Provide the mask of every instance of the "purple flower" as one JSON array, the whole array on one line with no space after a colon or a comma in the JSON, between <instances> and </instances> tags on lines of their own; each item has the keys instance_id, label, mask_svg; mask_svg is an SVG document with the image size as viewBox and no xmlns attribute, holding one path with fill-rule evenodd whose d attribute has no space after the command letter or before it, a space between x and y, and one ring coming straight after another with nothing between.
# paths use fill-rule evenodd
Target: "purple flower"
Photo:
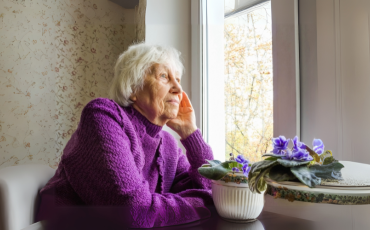
<instances>
[{"instance_id":1,"label":"purple flower","mask_svg":"<svg viewBox=\"0 0 370 230\"><path fill-rule=\"evenodd\" d=\"M286 153L284 157L282 157L282 159L289 160L293 160L293 155L291 150L288 149L284 151Z\"/></svg>"},{"instance_id":2,"label":"purple flower","mask_svg":"<svg viewBox=\"0 0 370 230\"><path fill-rule=\"evenodd\" d=\"M273 144L273 148L272 152L275 154L280 155L285 155L286 151L285 150L287 149L290 139L286 139L284 136L280 136L277 138L272 138Z\"/></svg>"},{"instance_id":3,"label":"purple flower","mask_svg":"<svg viewBox=\"0 0 370 230\"><path fill-rule=\"evenodd\" d=\"M286 156L281 159L287 160L304 161L312 161L313 159L309 154L309 152L305 149L301 148L297 147L299 148L293 148L293 151L289 150L290 149L286 150Z\"/></svg>"},{"instance_id":4,"label":"purple flower","mask_svg":"<svg viewBox=\"0 0 370 230\"><path fill-rule=\"evenodd\" d=\"M233 167L232 170L234 172L239 172L240 171L239 168Z\"/></svg>"},{"instance_id":5,"label":"purple flower","mask_svg":"<svg viewBox=\"0 0 370 230\"><path fill-rule=\"evenodd\" d=\"M293 140L293 146L292 150L287 150L286 152L286 156L282 158L287 160L306 161L310 161L314 159L308 154L310 153L306 150L306 146L303 142L299 142L298 138L296 135Z\"/></svg>"},{"instance_id":6,"label":"purple flower","mask_svg":"<svg viewBox=\"0 0 370 230\"><path fill-rule=\"evenodd\" d=\"M243 173L247 178L248 176L248 174L251 168L250 168L248 164L244 164L242 167Z\"/></svg>"},{"instance_id":7,"label":"purple flower","mask_svg":"<svg viewBox=\"0 0 370 230\"><path fill-rule=\"evenodd\" d=\"M325 147L321 139L314 139L313 142L313 151L314 151L319 155L323 153L324 151L324 147Z\"/></svg>"},{"instance_id":8,"label":"purple flower","mask_svg":"<svg viewBox=\"0 0 370 230\"><path fill-rule=\"evenodd\" d=\"M293 150L292 152L293 160L308 161L312 161L313 159L312 157L307 150L302 148L298 148L297 150Z\"/></svg>"},{"instance_id":9,"label":"purple flower","mask_svg":"<svg viewBox=\"0 0 370 230\"><path fill-rule=\"evenodd\" d=\"M249 162L249 160L245 159L243 155L238 155L235 159L235 161L241 164L248 164Z\"/></svg>"},{"instance_id":10,"label":"purple flower","mask_svg":"<svg viewBox=\"0 0 370 230\"><path fill-rule=\"evenodd\" d=\"M305 149L306 149L306 146L303 142L299 142L298 138L296 135L293 140L293 150L297 150L298 148Z\"/></svg>"}]
</instances>

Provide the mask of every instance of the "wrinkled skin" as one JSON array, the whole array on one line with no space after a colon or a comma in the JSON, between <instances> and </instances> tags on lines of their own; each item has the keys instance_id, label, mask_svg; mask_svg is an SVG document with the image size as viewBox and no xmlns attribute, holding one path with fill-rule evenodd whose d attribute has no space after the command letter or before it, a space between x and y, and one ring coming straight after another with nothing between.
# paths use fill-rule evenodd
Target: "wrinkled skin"
<instances>
[{"instance_id":1,"label":"wrinkled skin","mask_svg":"<svg viewBox=\"0 0 370 230\"><path fill-rule=\"evenodd\" d=\"M181 76L178 74L173 72L164 65L160 64L154 64L151 68L151 70L145 77L143 89L132 94L130 98L133 102L133 107L146 117L150 121L154 124L161 126L165 125L165 124L176 132L183 140L197 129L195 121L195 116L193 108L187 95L182 89L180 84Z\"/></svg>"}]
</instances>

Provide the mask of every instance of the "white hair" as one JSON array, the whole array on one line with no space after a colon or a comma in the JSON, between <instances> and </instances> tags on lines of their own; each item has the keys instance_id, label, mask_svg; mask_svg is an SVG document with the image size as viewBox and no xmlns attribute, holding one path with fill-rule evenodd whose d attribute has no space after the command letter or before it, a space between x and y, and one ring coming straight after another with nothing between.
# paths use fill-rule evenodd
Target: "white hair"
<instances>
[{"instance_id":1,"label":"white hair","mask_svg":"<svg viewBox=\"0 0 370 230\"><path fill-rule=\"evenodd\" d=\"M183 65L180 59L180 52L173 48L156 45L149 45L142 43L139 44L131 45L128 49L119 56L114 69L114 77L111 83L108 96L120 105L125 107L130 105L134 102L130 100L130 96L134 93L143 88L145 78L146 74L151 73L151 67L155 64L163 64L174 73L181 77L184 71Z\"/></svg>"}]
</instances>

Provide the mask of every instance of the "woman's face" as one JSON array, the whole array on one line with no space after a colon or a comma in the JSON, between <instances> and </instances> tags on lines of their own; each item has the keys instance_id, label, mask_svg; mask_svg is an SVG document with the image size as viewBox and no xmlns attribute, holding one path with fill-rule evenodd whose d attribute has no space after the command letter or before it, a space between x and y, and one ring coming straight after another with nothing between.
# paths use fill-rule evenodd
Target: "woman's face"
<instances>
[{"instance_id":1,"label":"woman's face","mask_svg":"<svg viewBox=\"0 0 370 230\"><path fill-rule=\"evenodd\" d=\"M146 117L150 121L154 124L161 126L167 123L168 120L176 118L179 110L179 106L182 99L182 88L180 84L181 76L173 72L163 64L155 64L151 67L151 71L145 76L143 89L138 91L130 97L133 102L133 107Z\"/></svg>"}]
</instances>

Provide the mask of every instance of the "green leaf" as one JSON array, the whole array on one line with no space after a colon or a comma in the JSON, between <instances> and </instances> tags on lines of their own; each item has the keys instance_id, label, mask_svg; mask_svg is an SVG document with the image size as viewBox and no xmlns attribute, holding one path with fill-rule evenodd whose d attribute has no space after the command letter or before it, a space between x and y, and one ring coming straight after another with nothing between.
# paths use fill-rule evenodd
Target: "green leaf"
<instances>
[{"instance_id":1,"label":"green leaf","mask_svg":"<svg viewBox=\"0 0 370 230\"><path fill-rule=\"evenodd\" d=\"M255 190L255 186L254 186L256 182L256 179L260 173L260 171L259 171L252 173L251 174L251 170L248 175L248 184L249 188L253 193Z\"/></svg>"},{"instance_id":2,"label":"green leaf","mask_svg":"<svg viewBox=\"0 0 370 230\"><path fill-rule=\"evenodd\" d=\"M285 155L278 155L271 153L266 153L268 154L263 154L262 157L272 157L281 158Z\"/></svg>"},{"instance_id":3,"label":"green leaf","mask_svg":"<svg viewBox=\"0 0 370 230\"><path fill-rule=\"evenodd\" d=\"M225 166L226 167L230 169L230 170L234 167L241 168L242 166L243 165L233 160L232 161L228 161L224 162Z\"/></svg>"},{"instance_id":4,"label":"green leaf","mask_svg":"<svg viewBox=\"0 0 370 230\"><path fill-rule=\"evenodd\" d=\"M341 163L337 162L336 162L326 165L313 165L308 167L304 165L302 166L293 167L291 168L291 172L303 183L308 186L312 188L319 184L321 184L321 178L324 179L341 179L341 174L340 170L344 167Z\"/></svg>"},{"instance_id":5,"label":"green leaf","mask_svg":"<svg viewBox=\"0 0 370 230\"><path fill-rule=\"evenodd\" d=\"M299 166L290 168L291 172L304 184L311 188L312 188L321 183L321 178L318 177L314 174L316 173L311 172L307 166L305 165L301 165L303 166Z\"/></svg>"},{"instance_id":6,"label":"green leaf","mask_svg":"<svg viewBox=\"0 0 370 230\"><path fill-rule=\"evenodd\" d=\"M323 165L327 165L333 163L335 160L333 156L329 156L331 157L326 157L323 162Z\"/></svg>"},{"instance_id":7,"label":"green leaf","mask_svg":"<svg viewBox=\"0 0 370 230\"><path fill-rule=\"evenodd\" d=\"M280 158L274 157L269 157L263 160L265 160L275 161Z\"/></svg>"},{"instance_id":8,"label":"green leaf","mask_svg":"<svg viewBox=\"0 0 370 230\"><path fill-rule=\"evenodd\" d=\"M319 155L310 148L307 146L306 145L306 149L313 158L315 161L316 162L318 162L319 164L320 160L321 160Z\"/></svg>"},{"instance_id":9,"label":"green leaf","mask_svg":"<svg viewBox=\"0 0 370 230\"><path fill-rule=\"evenodd\" d=\"M215 166L219 165L220 163L221 165L221 161L217 160L206 160L212 167Z\"/></svg>"},{"instance_id":10,"label":"green leaf","mask_svg":"<svg viewBox=\"0 0 370 230\"><path fill-rule=\"evenodd\" d=\"M266 190L267 188L267 184L264 178L263 179L257 180L257 185L256 189L257 193L261 194L259 193L262 193L259 191L263 191L262 192ZM265 176L265 175L266 174L262 175Z\"/></svg>"},{"instance_id":11,"label":"green leaf","mask_svg":"<svg viewBox=\"0 0 370 230\"><path fill-rule=\"evenodd\" d=\"M256 191L256 192L260 194L262 190L263 191L266 190L267 186L266 182L264 178L267 173L269 173L269 172L272 167L270 167L265 169L257 176L254 187Z\"/></svg>"},{"instance_id":12,"label":"green leaf","mask_svg":"<svg viewBox=\"0 0 370 230\"><path fill-rule=\"evenodd\" d=\"M338 162L333 162L333 163L326 165L313 165L309 167L309 170L314 173L319 177L320 177L324 179L342 179L341 176L341 169L345 167L340 163ZM335 174L335 176L332 175Z\"/></svg>"},{"instance_id":13,"label":"green leaf","mask_svg":"<svg viewBox=\"0 0 370 230\"><path fill-rule=\"evenodd\" d=\"M248 179L248 185L251 191L254 192L261 193L261 191L264 191L267 187L266 180L265 182L264 177L270 170L271 167L265 169L261 171L257 171L253 173L249 172Z\"/></svg>"},{"instance_id":14,"label":"green leaf","mask_svg":"<svg viewBox=\"0 0 370 230\"><path fill-rule=\"evenodd\" d=\"M330 150L326 150L325 152L320 155L321 162L324 162L325 160L325 158L332 156L332 152Z\"/></svg>"},{"instance_id":15,"label":"green leaf","mask_svg":"<svg viewBox=\"0 0 370 230\"><path fill-rule=\"evenodd\" d=\"M252 164L251 168L250 173L254 173L255 172L260 171L271 166L278 164L278 162L276 161L268 161L264 160L262 161L256 162Z\"/></svg>"},{"instance_id":16,"label":"green leaf","mask_svg":"<svg viewBox=\"0 0 370 230\"><path fill-rule=\"evenodd\" d=\"M279 162L282 166L287 167L293 167L302 165L306 165L310 163L310 161L298 161L290 160L278 159L277 162Z\"/></svg>"},{"instance_id":17,"label":"green leaf","mask_svg":"<svg viewBox=\"0 0 370 230\"><path fill-rule=\"evenodd\" d=\"M238 162L234 161L230 161L226 162L228 163L228 168L231 169L234 167L241 167L239 166L240 164Z\"/></svg>"},{"instance_id":18,"label":"green leaf","mask_svg":"<svg viewBox=\"0 0 370 230\"><path fill-rule=\"evenodd\" d=\"M282 165L277 165L272 167L269 173L269 177L273 180L277 182L282 181L290 181L295 180L297 179L295 175L293 174L292 173L289 168L285 167Z\"/></svg>"},{"instance_id":19,"label":"green leaf","mask_svg":"<svg viewBox=\"0 0 370 230\"><path fill-rule=\"evenodd\" d=\"M257 193L261 193L261 191L263 191L268 187L264 178L273 166L277 165L279 163L276 161L260 161L255 163L251 166L251 169L248 176L248 183L249 187L252 192L256 191Z\"/></svg>"},{"instance_id":20,"label":"green leaf","mask_svg":"<svg viewBox=\"0 0 370 230\"><path fill-rule=\"evenodd\" d=\"M217 166L211 167L202 167L198 168L198 172L204 177L213 180L218 180L225 176L230 170L228 168L228 164L224 162L225 163L218 164Z\"/></svg>"}]
</instances>

